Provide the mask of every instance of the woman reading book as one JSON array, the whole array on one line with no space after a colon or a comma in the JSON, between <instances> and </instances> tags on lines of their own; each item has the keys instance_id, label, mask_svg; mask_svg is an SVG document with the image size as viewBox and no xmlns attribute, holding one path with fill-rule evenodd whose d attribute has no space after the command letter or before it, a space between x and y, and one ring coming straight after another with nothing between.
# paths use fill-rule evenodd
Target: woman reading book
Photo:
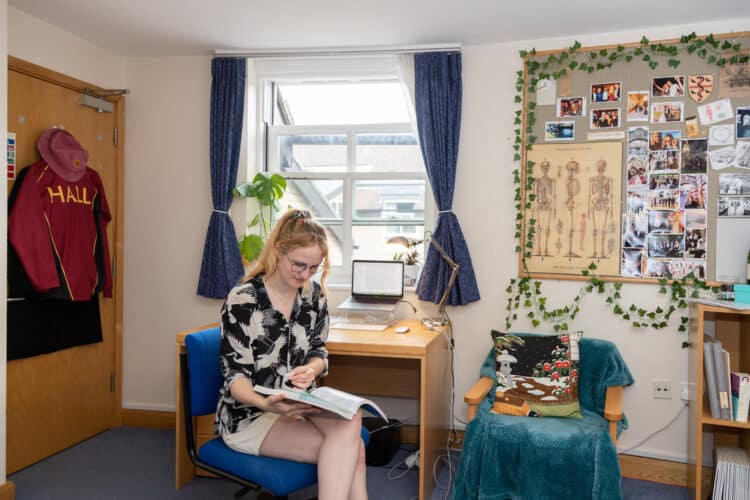
<instances>
[{"instance_id":1,"label":"woman reading book","mask_svg":"<svg viewBox=\"0 0 750 500\"><path fill-rule=\"evenodd\" d=\"M283 395L263 396L253 389L254 385L279 389L285 384L304 390L312 386L316 377L326 375L328 354L325 345L329 320L324 286L329 267L325 229L305 210L290 210L281 217L271 233L258 261L240 285L231 290L222 308L221 333L221 365L224 381L216 417L217 431L229 447L240 452L318 464L318 497L327 500L350 499L367 499L364 446L360 437L362 421L359 411L352 420L343 419L305 404L285 399ZM310 280L321 267L320 284Z\"/></svg>"}]
</instances>

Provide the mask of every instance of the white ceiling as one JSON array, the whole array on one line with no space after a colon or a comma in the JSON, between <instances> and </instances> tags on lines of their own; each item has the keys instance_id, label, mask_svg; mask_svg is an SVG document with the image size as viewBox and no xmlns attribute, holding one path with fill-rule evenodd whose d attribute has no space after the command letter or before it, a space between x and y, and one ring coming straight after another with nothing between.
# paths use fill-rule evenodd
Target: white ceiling
<instances>
[{"instance_id":1,"label":"white ceiling","mask_svg":"<svg viewBox=\"0 0 750 500\"><path fill-rule=\"evenodd\" d=\"M451 0L90 0L9 0L8 5L124 56L147 56L207 54L216 49L254 49L306 47L407 45L458 42L465 45L628 30L641 30L661 26L750 17L750 0L599 0Z\"/></svg>"}]
</instances>

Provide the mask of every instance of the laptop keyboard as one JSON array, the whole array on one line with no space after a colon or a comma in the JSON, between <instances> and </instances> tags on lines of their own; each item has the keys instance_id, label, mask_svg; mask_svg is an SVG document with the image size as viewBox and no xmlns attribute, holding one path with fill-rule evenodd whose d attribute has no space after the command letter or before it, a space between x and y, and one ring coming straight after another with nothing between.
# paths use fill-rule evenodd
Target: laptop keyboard
<instances>
[{"instance_id":1,"label":"laptop keyboard","mask_svg":"<svg viewBox=\"0 0 750 500\"><path fill-rule=\"evenodd\" d=\"M331 325L331 328L338 329L360 330L373 331L383 331L389 326L385 324L368 323L354 322L338 322Z\"/></svg>"}]
</instances>

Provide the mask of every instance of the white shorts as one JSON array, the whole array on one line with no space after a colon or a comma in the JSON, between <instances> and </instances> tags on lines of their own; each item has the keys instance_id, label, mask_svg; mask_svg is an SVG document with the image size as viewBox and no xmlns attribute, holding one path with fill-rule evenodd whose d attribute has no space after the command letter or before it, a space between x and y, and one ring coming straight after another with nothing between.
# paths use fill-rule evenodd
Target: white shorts
<instances>
[{"instance_id":1,"label":"white shorts","mask_svg":"<svg viewBox=\"0 0 750 500\"><path fill-rule=\"evenodd\" d=\"M223 434L222 438L225 444L232 450L253 455L259 455L260 449L263 441L273 425L280 415L272 412L266 412L254 420L248 425L234 433Z\"/></svg>"}]
</instances>

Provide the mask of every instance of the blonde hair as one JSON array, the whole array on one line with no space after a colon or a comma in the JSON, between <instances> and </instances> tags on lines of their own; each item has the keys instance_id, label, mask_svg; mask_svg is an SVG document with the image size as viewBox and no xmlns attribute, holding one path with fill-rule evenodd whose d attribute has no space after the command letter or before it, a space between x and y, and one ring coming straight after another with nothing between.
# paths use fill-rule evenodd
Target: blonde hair
<instances>
[{"instance_id":1,"label":"blonde hair","mask_svg":"<svg viewBox=\"0 0 750 500\"><path fill-rule=\"evenodd\" d=\"M316 245L321 249L323 257L323 270L320 281L321 288L325 296L327 292L325 284L329 270L328 248L326 232L323 226L312 218L312 214L307 210L292 209L283 214L279 219L271 232L265 245L255 264L248 274L244 277L243 282L261 274L270 275L278 269L277 249L281 254L285 254L297 248ZM305 283L306 288L310 283Z\"/></svg>"}]
</instances>

